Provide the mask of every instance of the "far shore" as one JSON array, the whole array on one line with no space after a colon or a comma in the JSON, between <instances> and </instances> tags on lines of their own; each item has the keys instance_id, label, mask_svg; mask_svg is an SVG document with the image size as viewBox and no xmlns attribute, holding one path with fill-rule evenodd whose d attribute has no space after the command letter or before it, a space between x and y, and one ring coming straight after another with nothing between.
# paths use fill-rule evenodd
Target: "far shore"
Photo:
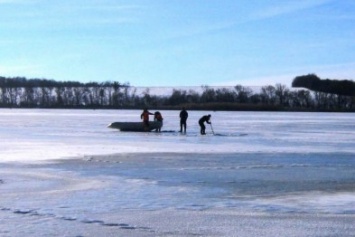
<instances>
[{"instance_id":1,"label":"far shore","mask_svg":"<svg viewBox=\"0 0 355 237\"><path fill-rule=\"evenodd\" d=\"M148 109L161 110L175 110L180 111L184 107L190 111L218 111L255 112L323 112L346 113L350 113L355 112L355 109L333 109L293 108L279 106L273 105L259 105L249 104L227 103L210 103L206 104L185 104L174 106L149 106ZM0 109L62 109L85 110L142 110L144 106L125 106L121 107L99 106L62 106L40 107L15 106L5 107L0 107Z\"/></svg>"}]
</instances>

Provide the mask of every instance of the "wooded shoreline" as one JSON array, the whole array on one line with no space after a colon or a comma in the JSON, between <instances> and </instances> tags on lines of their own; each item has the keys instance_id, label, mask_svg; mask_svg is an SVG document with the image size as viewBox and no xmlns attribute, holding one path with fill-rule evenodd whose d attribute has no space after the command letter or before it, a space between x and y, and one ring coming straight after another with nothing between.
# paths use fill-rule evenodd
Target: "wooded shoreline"
<instances>
[{"instance_id":1,"label":"wooded shoreline","mask_svg":"<svg viewBox=\"0 0 355 237\"><path fill-rule=\"evenodd\" d=\"M8 78L0 77L0 108L39 108L54 109L58 108L67 109L135 109L150 108L158 110L179 110L183 107L190 110L237 111L262 111L327 112L355 112L355 96L351 93L355 92L355 83L349 80L337 81L321 80L315 75L311 74L304 76L296 77L292 83L292 87L304 87L290 89L285 85L281 84L262 86L258 93L251 88L239 85L233 87L217 88L206 86L199 87L199 93L192 89L187 90L171 88L171 94L161 95L151 94L149 88L138 94L136 88L129 85L109 81L100 83L94 82L87 83L75 82L62 82L44 79Z\"/></svg>"}]
</instances>

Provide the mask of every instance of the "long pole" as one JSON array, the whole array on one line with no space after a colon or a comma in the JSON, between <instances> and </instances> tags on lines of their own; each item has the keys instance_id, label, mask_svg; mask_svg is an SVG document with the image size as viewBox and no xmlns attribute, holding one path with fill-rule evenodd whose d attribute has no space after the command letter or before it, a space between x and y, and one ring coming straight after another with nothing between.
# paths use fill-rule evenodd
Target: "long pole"
<instances>
[{"instance_id":1,"label":"long pole","mask_svg":"<svg viewBox=\"0 0 355 237\"><path fill-rule=\"evenodd\" d=\"M210 123L211 128L213 135L215 134L212 126L212 123Z\"/></svg>"}]
</instances>

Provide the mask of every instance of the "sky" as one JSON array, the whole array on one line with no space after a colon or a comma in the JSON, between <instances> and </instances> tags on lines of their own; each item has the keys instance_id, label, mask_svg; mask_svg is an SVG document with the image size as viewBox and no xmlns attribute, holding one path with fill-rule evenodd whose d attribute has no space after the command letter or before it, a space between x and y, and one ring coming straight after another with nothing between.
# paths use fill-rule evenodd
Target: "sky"
<instances>
[{"instance_id":1,"label":"sky","mask_svg":"<svg viewBox=\"0 0 355 237\"><path fill-rule=\"evenodd\" d=\"M0 0L0 76L11 77L42 78L63 81L97 82L112 81L128 83L132 86L166 87L197 86L205 85L212 86L260 86L282 84L291 87L292 80L297 76L315 73L321 78L355 80L355 0L349 0L106 0Z\"/></svg>"}]
</instances>

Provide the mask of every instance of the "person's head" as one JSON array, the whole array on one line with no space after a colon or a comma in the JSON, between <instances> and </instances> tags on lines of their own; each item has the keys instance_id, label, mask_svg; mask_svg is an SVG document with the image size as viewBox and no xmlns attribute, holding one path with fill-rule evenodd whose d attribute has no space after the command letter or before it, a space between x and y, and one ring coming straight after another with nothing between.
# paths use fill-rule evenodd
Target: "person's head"
<instances>
[{"instance_id":1,"label":"person's head","mask_svg":"<svg viewBox=\"0 0 355 237\"><path fill-rule=\"evenodd\" d=\"M209 119L211 116L209 113L208 115Z\"/></svg>"}]
</instances>

